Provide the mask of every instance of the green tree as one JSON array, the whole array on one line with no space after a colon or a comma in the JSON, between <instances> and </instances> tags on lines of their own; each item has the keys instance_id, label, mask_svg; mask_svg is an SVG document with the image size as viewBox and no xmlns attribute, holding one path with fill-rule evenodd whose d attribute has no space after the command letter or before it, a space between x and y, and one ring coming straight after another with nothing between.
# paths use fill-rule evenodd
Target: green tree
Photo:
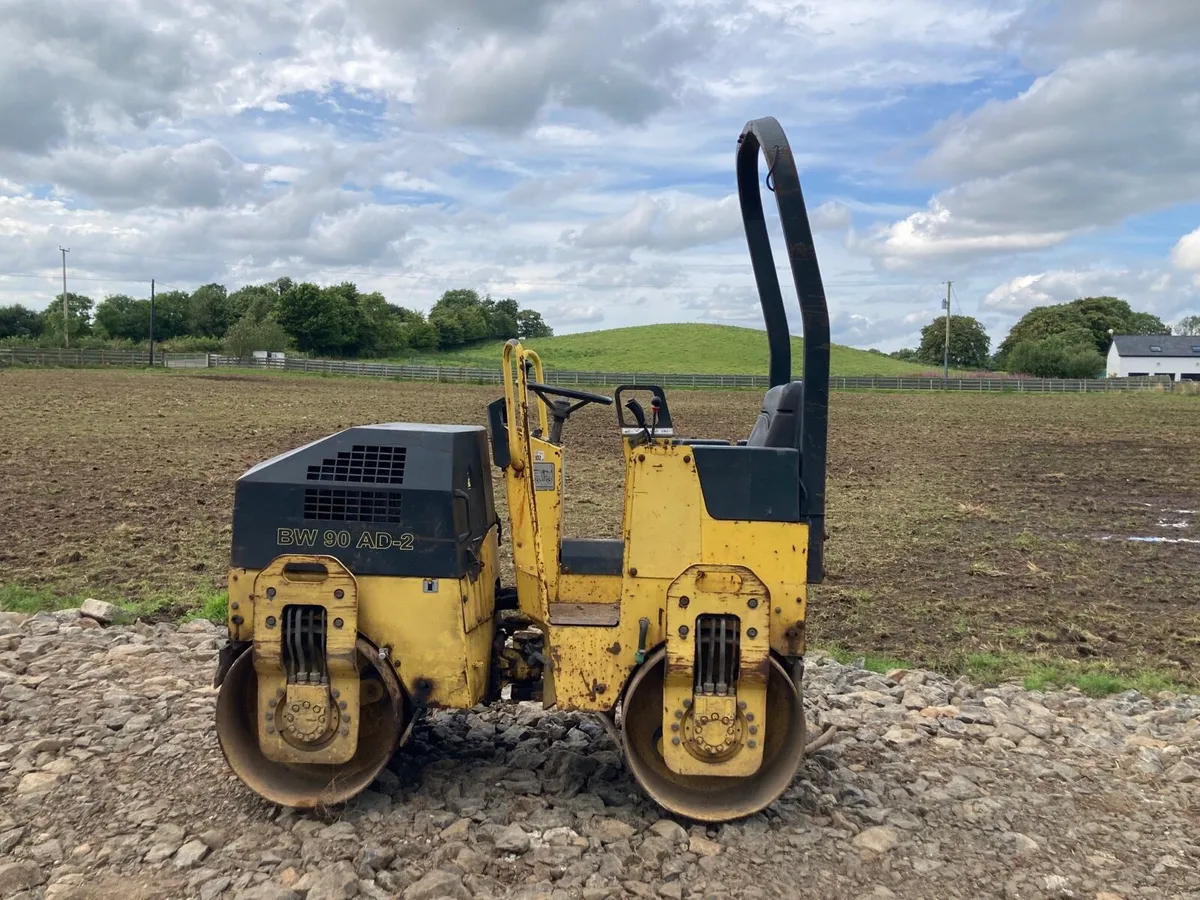
<instances>
[{"instance_id":1,"label":"green tree","mask_svg":"<svg viewBox=\"0 0 1200 900\"><path fill-rule=\"evenodd\" d=\"M949 364L955 368L978 369L986 367L989 357L990 339L982 325L973 316L950 315ZM943 362L946 344L946 316L940 316L922 329L922 339L916 355L921 362L938 365Z\"/></svg>"},{"instance_id":2,"label":"green tree","mask_svg":"<svg viewBox=\"0 0 1200 900\"><path fill-rule=\"evenodd\" d=\"M156 295L154 305L154 336L156 341L165 341L189 335L188 323L191 295L184 291L172 290Z\"/></svg>"},{"instance_id":3,"label":"green tree","mask_svg":"<svg viewBox=\"0 0 1200 900\"><path fill-rule=\"evenodd\" d=\"M435 328L438 337L437 344L439 350L451 349L462 345L465 341L465 329L460 317L460 310L450 307L435 305L428 317L428 323Z\"/></svg>"},{"instance_id":4,"label":"green tree","mask_svg":"<svg viewBox=\"0 0 1200 900\"><path fill-rule=\"evenodd\" d=\"M41 335L43 324L42 319L37 312L18 304L0 307L0 338L36 338Z\"/></svg>"},{"instance_id":5,"label":"green tree","mask_svg":"<svg viewBox=\"0 0 1200 900\"><path fill-rule=\"evenodd\" d=\"M378 357L398 352L405 347L404 325L379 291L366 294L358 294L356 303L357 313L357 328L356 349L358 354Z\"/></svg>"},{"instance_id":6,"label":"green tree","mask_svg":"<svg viewBox=\"0 0 1200 900\"><path fill-rule=\"evenodd\" d=\"M70 338L89 336L91 332L91 314L94 304L90 298L67 291L67 304L68 326L67 333ZM43 334L57 341L63 340L63 295L59 294L56 298L41 314Z\"/></svg>"},{"instance_id":7,"label":"green tree","mask_svg":"<svg viewBox=\"0 0 1200 900\"><path fill-rule=\"evenodd\" d=\"M1169 333L1169 329L1153 314L1134 311L1126 301L1113 297L1103 296L1079 298L1068 303L1034 308L1027 313L1013 328L999 347L998 356L1006 367L1009 354L1017 344L1026 341L1039 341L1055 336L1063 338L1067 346L1089 341L1101 355L1107 354L1113 334L1154 334Z\"/></svg>"},{"instance_id":8,"label":"green tree","mask_svg":"<svg viewBox=\"0 0 1200 900\"><path fill-rule=\"evenodd\" d=\"M278 321L300 350L318 354L340 354L354 347L357 336L357 311L342 286L323 288L308 282L292 286L280 297L277 310Z\"/></svg>"},{"instance_id":9,"label":"green tree","mask_svg":"<svg viewBox=\"0 0 1200 900\"><path fill-rule=\"evenodd\" d=\"M892 358L910 362L915 362L919 361L917 350L910 348L902 348L902 349L890 352L886 355Z\"/></svg>"},{"instance_id":10,"label":"green tree","mask_svg":"<svg viewBox=\"0 0 1200 900\"><path fill-rule=\"evenodd\" d=\"M139 342L149 340L150 306L149 300L138 300L126 295L118 294L108 296L98 304L94 318L96 332L110 337Z\"/></svg>"},{"instance_id":11,"label":"green tree","mask_svg":"<svg viewBox=\"0 0 1200 900\"><path fill-rule=\"evenodd\" d=\"M530 338L549 337L553 335L553 331L544 321L540 313L533 310L522 310L517 314L518 332L518 337L523 339Z\"/></svg>"},{"instance_id":12,"label":"green tree","mask_svg":"<svg viewBox=\"0 0 1200 900\"><path fill-rule=\"evenodd\" d=\"M1182 318L1176 323L1173 330L1175 335L1200 335L1200 315L1190 315Z\"/></svg>"},{"instance_id":13,"label":"green tree","mask_svg":"<svg viewBox=\"0 0 1200 900\"><path fill-rule=\"evenodd\" d=\"M227 352L240 358L250 358L255 350L278 351L286 351L292 345L289 336L279 323L272 318L256 321L251 315L246 315L231 327L225 336L224 345Z\"/></svg>"},{"instance_id":14,"label":"green tree","mask_svg":"<svg viewBox=\"0 0 1200 900\"><path fill-rule=\"evenodd\" d=\"M482 301L487 323L488 336L495 339L506 340L519 336L518 316L520 312L519 306L515 300L509 299L494 301L488 296Z\"/></svg>"},{"instance_id":15,"label":"green tree","mask_svg":"<svg viewBox=\"0 0 1200 900\"><path fill-rule=\"evenodd\" d=\"M274 311L279 299L280 293L272 284L246 285L229 295L228 301L233 311L238 317L238 325L246 315L251 316L252 321L257 323L266 320Z\"/></svg>"},{"instance_id":16,"label":"green tree","mask_svg":"<svg viewBox=\"0 0 1200 900\"><path fill-rule=\"evenodd\" d=\"M191 296L188 320L188 333L194 336L215 337L223 337L231 326L237 321L238 316L225 287L215 282L198 287Z\"/></svg>"},{"instance_id":17,"label":"green tree","mask_svg":"<svg viewBox=\"0 0 1200 900\"><path fill-rule=\"evenodd\" d=\"M1156 334L1167 335L1171 334L1171 328L1164 323L1160 318L1149 313L1141 312L1133 312L1127 324L1129 334L1150 335ZM1107 352L1107 344L1104 351Z\"/></svg>"}]
</instances>

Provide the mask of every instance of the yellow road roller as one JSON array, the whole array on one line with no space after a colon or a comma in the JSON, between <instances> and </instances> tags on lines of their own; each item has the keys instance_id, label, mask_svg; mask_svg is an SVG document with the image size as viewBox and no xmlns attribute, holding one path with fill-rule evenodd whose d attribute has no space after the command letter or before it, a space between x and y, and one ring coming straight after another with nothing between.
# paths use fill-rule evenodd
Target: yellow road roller
<instances>
[{"instance_id":1,"label":"yellow road roller","mask_svg":"<svg viewBox=\"0 0 1200 900\"><path fill-rule=\"evenodd\" d=\"M247 786L274 803L306 809L340 804L364 789L404 744L423 712L522 700L601 716L622 747L628 768L648 795L669 812L710 823L735 819L765 808L788 787L805 752L805 717L801 694L808 585L822 581L823 566L829 343L826 301L793 154L777 121L765 118L748 122L737 142L736 169L742 216L770 346L770 387L744 441L697 439L677 435L666 395L658 385L621 385L612 396L550 384L537 353L512 339L503 348L503 392L479 425L391 423L349 428L259 464L237 480L234 503L228 629L217 672L217 737L229 766ZM571 414L587 404L614 406L626 464L621 538L570 538L562 535L563 475ZM776 200L805 332L803 378L793 381L788 324L761 199L759 157L766 161L765 184ZM503 529L493 502L492 465L502 469L510 521ZM507 542L516 585L501 584L500 553Z\"/></svg>"}]
</instances>

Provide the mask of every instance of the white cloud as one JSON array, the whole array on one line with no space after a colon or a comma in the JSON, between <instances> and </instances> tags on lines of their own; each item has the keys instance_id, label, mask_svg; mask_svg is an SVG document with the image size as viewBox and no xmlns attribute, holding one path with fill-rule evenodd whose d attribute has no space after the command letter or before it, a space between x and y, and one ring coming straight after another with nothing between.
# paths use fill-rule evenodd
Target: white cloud
<instances>
[{"instance_id":1,"label":"white cloud","mask_svg":"<svg viewBox=\"0 0 1200 900\"><path fill-rule=\"evenodd\" d=\"M811 228L815 231L820 230L833 231L844 230L852 224L852 210L845 204L839 201L827 201L811 211L809 215Z\"/></svg>"},{"instance_id":2,"label":"white cloud","mask_svg":"<svg viewBox=\"0 0 1200 900\"><path fill-rule=\"evenodd\" d=\"M578 306L560 305L548 306L542 316L548 317L557 324L567 326L599 324L605 320L604 310L598 305L582 305Z\"/></svg>"},{"instance_id":3,"label":"white cloud","mask_svg":"<svg viewBox=\"0 0 1200 900\"><path fill-rule=\"evenodd\" d=\"M1010 99L992 99L967 114L947 118L928 133L933 146L916 169L923 177L952 183L930 199L928 207L871 234L861 247L892 266L923 259L1043 249L1129 218L1200 199L1200 131L1193 126L1200 111L1200 21L1193 2L1167 0L1149 13L1141 0L1109 0L1071 6L1049 25L1031 10L1006 33L1030 57L1051 66L1025 90Z\"/></svg>"},{"instance_id":4,"label":"white cloud","mask_svg":"<svg viewBox=\"0 0 1200 900\"><path fill-rule=\"evenodd\" d=\"M1200 227L1185 235L1176 243L1171 252L1171 260L1174 266L1181 270L1194 273L1196 284L1200 288Z\"/></svg>"},{"instance_id":5,"label":"white cloud","mask_svg":"<svg viewBox=\"0 0 1200 900\"><path fill-rule=\"evenodd\" d=\"M577 232L570 230L562 235L565 242L580 248L629 248L644 247L671 250L722 242L740 233L742 227L736 195L729 195L718 200L710 200L692 197L676 197L642 195L625 215L593 221Z\"/></svg>"},{"instance_id":6,"label":"white cloud","mask_svg":"<svg viewBox=\"0 0 1200 900\"><path fill-rule=\"evenodd\" d=\"M326 283L348 278L410 306L427 308L442 290L465 285L530 303L563 329L693 319L762 325L736 200L733 165L736 136L746 119L768 112L784 123L800 168L838 340L900 347L937 313L938 282L953 277L963 305L1001 329L1037 298L1110 291L1157 312L1188 302L1200 273L1193 221L1157 220L1128 245L1111 237L1132 216L1156 215L1200 196L1198 29L1193 0L1099 0L1050 13L1032 0L618 0L602 6L587 0L183 0L125 0L102 7L85 0L9 0L0 43L0 269L38 277L0 279L0 301L44 306L58 288L58 244L71 246L70 273L95 296L154 278L173 286L272 279L284 274ZM787 272L780 271L792 326L800 330Z\"/></svg>"},{"instance_id":7,"label":"white cloud","mask_svg":"<svg viewBox=\"0 0 1200 900\"><path fill-rule=\"evenodd\" d=\"M1167 322L1180 315L1197 296L1187 285L1178 283L1157 267L1143 270L1115 269L1057 270L1019 276L999 285L987 294L982 305L989 312L1018 316L1037 306L1058 304L1089 296L1116 296L1128 301L1134 309L1154 313Z\"/></svg>"}]
</instances>

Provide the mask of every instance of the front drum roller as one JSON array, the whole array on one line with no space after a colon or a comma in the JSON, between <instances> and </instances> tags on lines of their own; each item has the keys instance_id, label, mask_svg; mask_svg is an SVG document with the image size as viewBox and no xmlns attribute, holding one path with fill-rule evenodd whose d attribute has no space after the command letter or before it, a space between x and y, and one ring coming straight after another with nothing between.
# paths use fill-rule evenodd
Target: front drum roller
<instances>
[{"instance_id":1,"label":"front drum roller","mask_svg":"<svg viewBox=\"0 0 1200 900\"><path fill-rule=\"evenodd\" d=\"M621 730L628 768L648 795L668 811L696 821L723 822L745 817L761 810L776 800L790 785L805 753L806 726L800 691L779 663L772 657L766 704L766 734L761 767L751 776L735 777L677 774L668 768L661 753L665 649L660 648L648 658L629 683L622 709Z\"/></svg>"},{"instance_id":2,"label":"front drum roller","mask_svg":"<svg viewBox=\"0 0 1200 900\"><path fill-rule=\"evenodd\" d=\"M393 755L410 715L406 697L391 665L380 657L376 648L360 636L356 643L362 683L359 732L355 755L346 763L332 765L272 762L263 755L256 738L257 678L253 663L253 651L244 652L234 661L221 686L216 703L217 736L225 759L240 780L263 798L286 807L306 809L329 807L348 800L367 788Z\"/></svg>"}]
</instances>

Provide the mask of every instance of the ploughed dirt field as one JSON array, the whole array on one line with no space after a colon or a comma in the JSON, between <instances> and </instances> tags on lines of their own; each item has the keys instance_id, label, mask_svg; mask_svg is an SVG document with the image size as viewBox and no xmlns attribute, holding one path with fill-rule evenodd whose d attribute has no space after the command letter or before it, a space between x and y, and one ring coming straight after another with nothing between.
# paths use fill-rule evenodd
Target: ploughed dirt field
<instances>
[{"instance_id":1,"label":"ploughed dirt field","mask_svg":"<svg viewBox=\"0 0 1200 900\"><path fill-rule=\"evenodd\" d=\"M829 458L827 576L810 603L810 643L841 653L893 658L985 679L1016 673L1037 679L1063 670L1092 672L1100 693L1110 671L1151 687L1200 682L1200 398L1157 394L1049 396L838 392L831 397ZM83 370L0 371L0 600L11 607L56 595L67 608L84 596L158 606L160 616L186 608L221 587L227 562L232 491L236 476L258 461L349 425L398 420L484 424L484 408L499 388L401 383L365 379ZM614 410L589 407L574 416L565 429L568 534L615 537L619 532L622 468ZM669 396L677 432L698 437L746 437L761 397L751 392L676 391Z\"/></svg>"}]
</instances>

